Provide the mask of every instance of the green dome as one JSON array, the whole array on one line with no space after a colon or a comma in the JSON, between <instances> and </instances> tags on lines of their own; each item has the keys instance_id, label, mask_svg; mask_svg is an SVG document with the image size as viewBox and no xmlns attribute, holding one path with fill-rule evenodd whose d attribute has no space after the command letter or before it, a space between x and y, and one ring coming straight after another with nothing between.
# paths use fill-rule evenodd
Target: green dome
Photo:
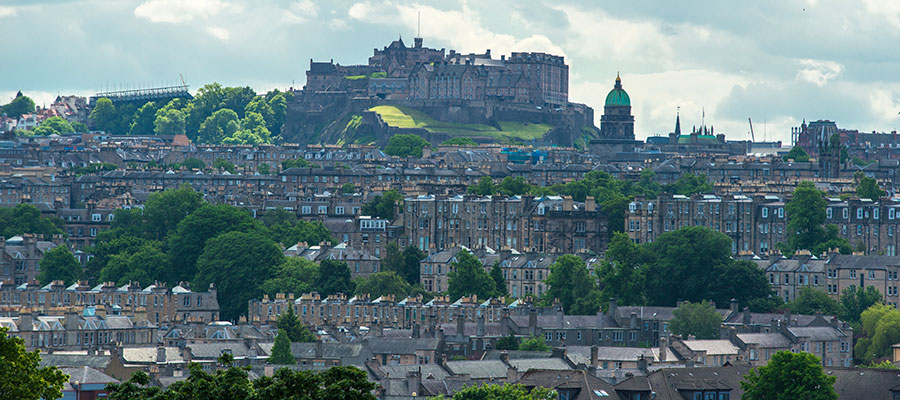
<instances>
[{"instance_id":1,"label":"green dome","mask_svg":"<svg viewBox=\"0 0 900 400\"><path fill-rule=\"evenodd\" d=\"M622 90L621 79L617 74L616 82L613 90L610 91L606 98L605 105L608 106L630 106L630 98L626 91Z\"/></svg>"}]
</instances>

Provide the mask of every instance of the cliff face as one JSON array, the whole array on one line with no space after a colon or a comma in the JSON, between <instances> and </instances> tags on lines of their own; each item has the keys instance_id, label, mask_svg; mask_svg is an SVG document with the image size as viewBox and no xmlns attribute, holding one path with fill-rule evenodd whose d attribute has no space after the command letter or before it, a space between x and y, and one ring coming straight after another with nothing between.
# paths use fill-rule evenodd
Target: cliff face
<instances>
[{"instance_id":1,"label":"cliff face","mask_svg":"<svg viewBox=\"0 0 900 400\"><path fill-rule=\"evenodd\" d=\"M355 143L366 144L370 143L383 144L394 134L418 134L435 145L454 137L469 137L480 143L515 143L548 144L563 146L580 146L596 136L597 130L593 123L593 110L585 105L573 104L565 108L545 109L528 106L499 104L487 102L453 102L394 100L385 100L357 97L353 98L346 93L298 93L288 109L282 133L286 142L303 144L318 143L336 144Z\"/></svg>"}]
</instances>

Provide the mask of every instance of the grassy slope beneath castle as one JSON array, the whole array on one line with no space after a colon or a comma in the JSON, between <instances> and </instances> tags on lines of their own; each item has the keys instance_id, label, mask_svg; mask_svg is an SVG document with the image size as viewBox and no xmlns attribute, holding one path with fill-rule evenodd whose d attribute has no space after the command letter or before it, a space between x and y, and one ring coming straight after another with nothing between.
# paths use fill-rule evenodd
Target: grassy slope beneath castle
<instances>
[{"instance_id":1,"label":"grassy slope beneath castle","mask_svg":"<svg viewBox=\"0 0 900 400\"><path fill-rule=\"evenodd\" d=\"M369 109L379 114L384 122L391 126L403 128L423 128L431 132L439 132L454 136L484 136L498 138L529 140L542 138L547 131L554 128L550 125L508 121L498 121L500 128L499 130L493 126L482 124L444 122L436 120L424 113L407 107L385 106L377 106Z\"/></svg>"}]
</instances>

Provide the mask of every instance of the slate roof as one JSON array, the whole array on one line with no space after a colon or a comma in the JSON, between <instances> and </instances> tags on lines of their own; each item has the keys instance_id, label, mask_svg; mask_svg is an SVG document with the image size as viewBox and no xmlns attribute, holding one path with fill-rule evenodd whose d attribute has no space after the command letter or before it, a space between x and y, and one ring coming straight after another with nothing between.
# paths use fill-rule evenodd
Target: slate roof
<instances>
[{"instance_id":1,"label":"slate roof","mask_svg":"<svg viewBox=\"0 0 900 400\"><path fill-rule=\"evenodd\" d=\"M745 334L737 334L737 339L746 344L756 344L761 348L789 348L791 344L790 340L780 333L749 333Z\"/></svg>"},{"instance_id":2,"label":"slate roof","mask_svg":"<svg viewBox=\"0 0 900 400\"><path fill-rule=\"evenodd\" d=\"M95 384L118 383L119 381L91 367L83 366L84 367L73 368L65 367L61 368L62 372L69 375L69 383L78 382L82 384Z\"/></svg>"},{"instance_id":3,"label":"slate roof","mask_svg":"<svg viewBox=\"0 0 900 400\"><path fill-rule=\"evenodd\" d=\"M368 343L369 349L375 354L404 354L411 355L416 354L416 350L437 350L439 343L438 339L422 338L417 339L407 338L393 338L389 339L381 338L369 338Z\"/></svg>"},{"instance_id":4,"label":"slate roof","mask_svg":"<svg viewBox=\"0 0 900 400\"><path fill-rule=\"evenodd\" d=\"M879 400L877 399L892 400L896 397L892 393L900 393L900 374L897 370L877 369L826 368L826 374L837 378L834 387L840 399Z\"/></svg>"},{"instance_id":5,"label":"slate roof","mask_svg":"<svg viewBox=\"0 0 900 400\"><path fill-rule=\"evenodd\" d=\"M497 360L477 360L475 361L447 361L445 364L447 369L452 373L456 375L466 374L475 379L503 378L507 377L508 366L501 361Z\"/></svg>"},{"instance_id":6,"label":"slate roof","mask_svg":"<svg viewBox=\"0 0 900 400\"><path fill-rule=\"evenodd\" d=\"M706 389L730 390L731 399L739 399L743 393L740 387L740 382L751 368L749 364L738 364L719 367L687 368L666 368L653 372L647 377L653 392L657 393L656 400L667 400L672 399L682 400L686 398L679 391Z\"/></svg>"},{"instance_id":7,"label":"slate roof","mask_svg":"<svg viewBox=\"0 0 900 400\"><path fill-rule=\"evenodd\" d=\"M523 359L510 359L509 361L510 365L516 368L520 372L532 370L569 370L571 369L570 365L563 360L558 358L527 358Z\"/></svg>"},{"instance_id":8,"label":"slate roof","mask_svg":"<svg viewBox=\"0 0 900 400\"><path fill-rule=\"evenodd\" d=\"M581 370L569 370L564 372L553 370L537 370L527 372L516 382L527 387L543 387L556 390L565 389L578 389L577 394L570 400L585 400L612 399L616 398L615 388L611 385Z\"/></svg>"},{"instance_id":9,"label":"slate roof","mask_svg":"<svg viewBox=\"0 0 900 400\"><path fill-rule=\"evenodd\" d=\"M706 351L706 355L734 355L738 354L739 349L728 340L684 340L683 342L686 347L693 351Z\"/></svg>"}]
</instances>

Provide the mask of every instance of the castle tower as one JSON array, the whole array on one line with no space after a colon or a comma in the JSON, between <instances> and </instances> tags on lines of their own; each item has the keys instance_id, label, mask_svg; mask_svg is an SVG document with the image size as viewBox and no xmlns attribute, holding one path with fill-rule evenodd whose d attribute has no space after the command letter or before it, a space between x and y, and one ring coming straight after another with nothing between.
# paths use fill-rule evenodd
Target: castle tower
<instances>
[{"instance_id":1,"label":"castle tower","mask_svg":"<svg viewBox=\"0 0 900 400\"><path fill-rule=\"evenodd\" d=\"M604 113L601 117L600 136L604 138L621 139L634 140L634 118L631 113L630 97L622 87L620 76L617 74L614 87L609 93L606 98L604 109Z\"/></svg>"}]
</instances>

